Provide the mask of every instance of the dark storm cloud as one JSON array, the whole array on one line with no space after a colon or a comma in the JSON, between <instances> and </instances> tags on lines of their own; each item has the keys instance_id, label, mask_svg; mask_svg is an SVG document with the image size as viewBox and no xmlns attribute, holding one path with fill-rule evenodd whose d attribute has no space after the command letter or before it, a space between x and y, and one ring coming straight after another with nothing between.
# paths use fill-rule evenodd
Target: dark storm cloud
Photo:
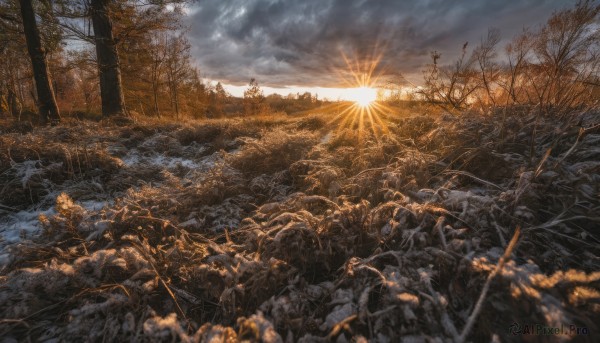
<instances>
[{"instance_id":1,"label":"dark storm cloud","mask_svg":"<svg viewBox=\"0 0 600 343\"><path fill-rule=\"evenodd\" d=\"M200 0L192 9L190 17L192 50L206 77L234 84L248 83L249 78L256 77L263 85L276 86L294 85L303 86L344 86L340 72L348 69L342 56L347 56L352 65L358 60L361 72L368 67L362 64L381 54L378 71L386 74L401 73L417 81L424 64L428 63L430 50L441 51L443 60L449 61L459 53L463 44L468 41L471 47L476 45L489 27L500 28L503 38L510 38L523 29L544 22L553 11L574 4L568 0L523 0L519 1L499 0L415 0L411 1L389 0Z\"/></svg>"}]
</instances>

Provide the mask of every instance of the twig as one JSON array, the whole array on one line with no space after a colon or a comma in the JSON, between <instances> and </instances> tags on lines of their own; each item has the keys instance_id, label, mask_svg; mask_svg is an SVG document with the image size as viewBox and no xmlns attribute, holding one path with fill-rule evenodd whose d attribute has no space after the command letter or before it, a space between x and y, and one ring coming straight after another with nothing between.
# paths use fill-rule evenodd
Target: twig
<instances>
[{"instance_id":1,"label":"twig","mask_svg":"<svg viewBox=\"0 0 600 343\"><path fill-rule=\"evenodd\" d=\"M346 329L349 330L350 328L349 324L353 321L357 319L359 317L355 314L346 318L339 322L333 327L331 331L327 336L328 340L332 340L340 333L342 329Z\"/></svg>"},{"instance_id":2,"label":"twig","mask_svg":"<svg viewBox=\"0 0 600 343\"><path fill-rule=\"evenodd\" d=\"M520 235L520 227L517 227L513 236L503 255L498 262L496 267L493 272L489 274L478 300L461 333L455 342L461 343L465 342L465 340L470 332L473 326L485 300L491 284L492 280L500 273L515 247Z\"/></svg>"},{"instance_id":3,"label":"twig","mask_svg":"<svg viewBox=\"0 0 600 343\"><path fill-rule=\"evenodd\" d=\"M187 321L189 321L185 313L181 307L175 295L167 283L163 278L156 267L152 261L152 259L146 252L143 248L138 246L135 243L134 246L139 253L146 258L149 264L152 268L159 280L166 290L174 302L178 311L183 318Z\"/></svg>"},{"instance_id":4,"label":"twig","mask_svg":"<svg viewBox=\"0 0 600 343\"><path fill-rule=\"evenodd\" d=\"M19 209L12 207L0 204L0 208L13 211L17 212L20 211Z\"/></svg>"},{"instance_id":5,"label":"twig","mask_svg":"<svg viewBox=\"0 0 600 343\"><path fill-rule=\"evenodd\" d=\"M440 239L441 242L444 249L445 251L447 248L447 244L444 233L443 232L443 226L445 221L445 217L444 216L440 216L434 226L434 230L438 232Z\"/></svg>"},{"instance_id":6,"label":"twig","mask_svg":"<svg viewBox=\"0 0 600 343\"><path fill-rule=\"evenodd\" d=\"M456 174L466 176L471 178L481 183L495 188L501 191L505 191L505 189L493 183L480 178L470 173L464 171L454 170L450 170L442 172L442 174Z\"/></svg>"},{"instance_id":7,"label":"twig","mask_svg":"<svg viewBox=\"0 0 600 343\"><path fill-rule=\"evenodd\" d=\"M542 173L544 164L550 155L552 151L552 148L549 148L544 155L538 165L534 174L533 180L534 179L535 179ZM572 150L574 147L573 145L573 147Z\"/></svg>"},{"instance_id":8,"label":"twig","mask_svg":"<svg viewBox=\"0 0 600 343\"><path fill-rule=\"evenodd\" d=\"M578 135L575 142L567 152L555 163L554 168L555 168L567 158L574 150L586 133L586 130L580 127Z\"/></svg>"},{"instance_id":9,"label":"twig","mask_svg":"<svg viewBox=\"0 0 600 343\"><path fill-rule=\"evenodd\" d=\"M427 297L432 303L436 305L439 312L442 326L445 332L456 340L458 336L457 327L456 329L455 325L448 314L445 308L444 302L440 296L433 288L431 282L431 278L429 274L425 271L421 269L420 272L421 281L425 284L430 294ZM422 294L426 294L427 293L419 292Z\"/></svg>"},{"instance_id":10,"label":"twig","mask_svg":"<svg viewBox=\"0 0 600 343\"><path fill-rule=\"evenodd\" d=\"M387 167L382 167L376 168L366 169L360 172L351 178L355 178L358 177L363 174L370 172L384 170L388 167L386 166Z\"/></svg>"}]
</instances>

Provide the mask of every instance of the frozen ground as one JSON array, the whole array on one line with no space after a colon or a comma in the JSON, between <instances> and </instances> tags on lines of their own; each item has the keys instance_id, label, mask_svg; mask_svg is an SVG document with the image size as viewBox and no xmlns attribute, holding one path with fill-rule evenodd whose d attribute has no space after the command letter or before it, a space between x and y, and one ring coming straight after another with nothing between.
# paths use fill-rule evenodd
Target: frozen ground
<instances>
[{"instance_id":1,"label":"frozen ground","mask_svg":"<svg viewBox=\"0 0 600 343\"><path fill-rule=\"evenodd\" d=\"M62 168L62 163L54 163L46 166L42 160L28 160L21 163L13 163L12 167L16 172L16 178L20 180L22 187L26 188L31 179L36 176L40 176L48 194L36 204L30 206L23 210L17 210L11 207L4 206L0 209L5 209L4 213L0 213L0 269L11 261L10 251L12 245L39 237L42 227L39 219L40 215L51 217L57 214L55 207L55 199L63 192L69 192L73 184L68 182L62 185L56 185L42 177L47 169ZM124 168L135 169L153 168L157 173L166 172L203 173L211 169L217 161L222 160L222 155L219 151L208 155L202 155L210 148L197 144L187 147L183 153L187 155L202 156L195 158L191 157L169 156L165 153L157 153L152 150L157 137L165 137L158 134L150 137L141 144L142 151L135 148L126 150L122 145L117 144L107 147L109 154L122 162ZM91 200L76 201L86 212L88 216L93 217L106 207L114 205L115 197L120 194L108 194L103 192L102 186L92 179L88 181L92 186L96 186L98 193L86 194L86 198L99 198ZM162 182L154 182L153 187L160 187ZM141 178L140 183L146 182Z\"/></svg>"},{"instance_id":2,"label":"frozen ground","mask_svg":"<svg viewBox=\"0 0 600 343\"><path fill-rule=\"evenodd\" d=\"M0 283L0 336L17 341L75 340L203 342L207 341L320 342L336 341L409 342L520 341L527 337L509 335L511 326L538 323L547 327L573 326L587 335L564 334L555 340L598 341L600 308L600 162L600 115L593 113L574 113L568 118L536 117L525 112L507 116L505 128L497 127L502 118L475 116L383 116L370 132L351 125L353 118L282 117L208 121L194 124L141 124L119 127L108 124L74 123L62 127L38 129L31 135L7 133L0 136L2 247Z\"/></svg>"}]
</instances>

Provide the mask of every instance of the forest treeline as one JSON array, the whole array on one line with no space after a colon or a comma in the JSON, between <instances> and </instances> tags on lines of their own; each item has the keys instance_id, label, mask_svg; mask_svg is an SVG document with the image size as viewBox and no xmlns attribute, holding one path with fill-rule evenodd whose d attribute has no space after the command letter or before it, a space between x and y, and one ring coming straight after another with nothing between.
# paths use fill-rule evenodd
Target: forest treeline
<instances>
[{"instance_id":1,"label":"forest treeline","mask_svg":"<svg viewBox=\"0 0 600 343\"><path fill-rule=\"evenodd\" d=\"M85 117L123 115L140 115L153 117L170 116L177 118L184 116L199 118L249 114L268 111L294 112L313 108L321 102L312 94L297 94L286 97L274 96L265 97L255 80L251 80L245 99L237 99L228 94L220 83L214 85L203 81L199 70L193 63L190 52L191 47L186 35L186 28L183 23L185 0L144 1L140 0L94 0L90 1L0 0L0 114L20 120L39 116L39 122L58 121L61 114Z\"/></svg>"},{"instance_id":2,"label":"forest treeline","mask_svg":"<svg viewBox=\"0 0 600 343\"><path fill-rule=\"evenodd\" d=\"M215 85L203 81L200 70L194 65L183 21L186 7L193 0L53 0L0 0L0 115L23 119L39 118L40 123L59 121L60 113L80 117L109 116L188 117L199 118L279 112L292 113L313 109L323 104L316 94L264 95L256 80L251 79L243 99L232 97L219 82ZM600 97L600 42L599 21L600 5L595 0L582 0L572 7L555 12L545 24L535 28L527 28L502 47L500 30L491 28L473 49L466 42L457 61L449 62L437 51L431 52L431 62L423 69L424 83L404 93L397 88L389 90L387 100L411 100L436 104L448 111L478 110L485 113L496 108L525 105L534 108L540 113L566 113L574 107L598 106Z\"/></svg>"}]
</instances>

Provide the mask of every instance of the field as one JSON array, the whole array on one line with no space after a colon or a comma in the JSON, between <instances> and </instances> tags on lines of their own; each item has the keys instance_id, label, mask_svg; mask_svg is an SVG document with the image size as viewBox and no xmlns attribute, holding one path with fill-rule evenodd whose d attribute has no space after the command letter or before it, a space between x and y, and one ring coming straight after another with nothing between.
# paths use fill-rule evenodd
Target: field
<instances>
[{"instance_id":1,"label":"field","mask_svg":"<svg viewBox=\"0 0 600 343\"><path fill-rule=\"evenodd\" d=\"M181 122L143 120L131 123L67 120L58 127L31 128L25 124L0 123L0 336L6 341L169 341L358 342L431 342L553 340L596 341L600 340L600 137L598 112L574 111L558 118L540 115L518 106L487 115L472 113L450 114L419 108L386 111L380 115L345 117L339 108L331 107L298 116L273 116ZM565 329L554 336L526 335L527 326Z\"/></svg>"}]
</instances>

